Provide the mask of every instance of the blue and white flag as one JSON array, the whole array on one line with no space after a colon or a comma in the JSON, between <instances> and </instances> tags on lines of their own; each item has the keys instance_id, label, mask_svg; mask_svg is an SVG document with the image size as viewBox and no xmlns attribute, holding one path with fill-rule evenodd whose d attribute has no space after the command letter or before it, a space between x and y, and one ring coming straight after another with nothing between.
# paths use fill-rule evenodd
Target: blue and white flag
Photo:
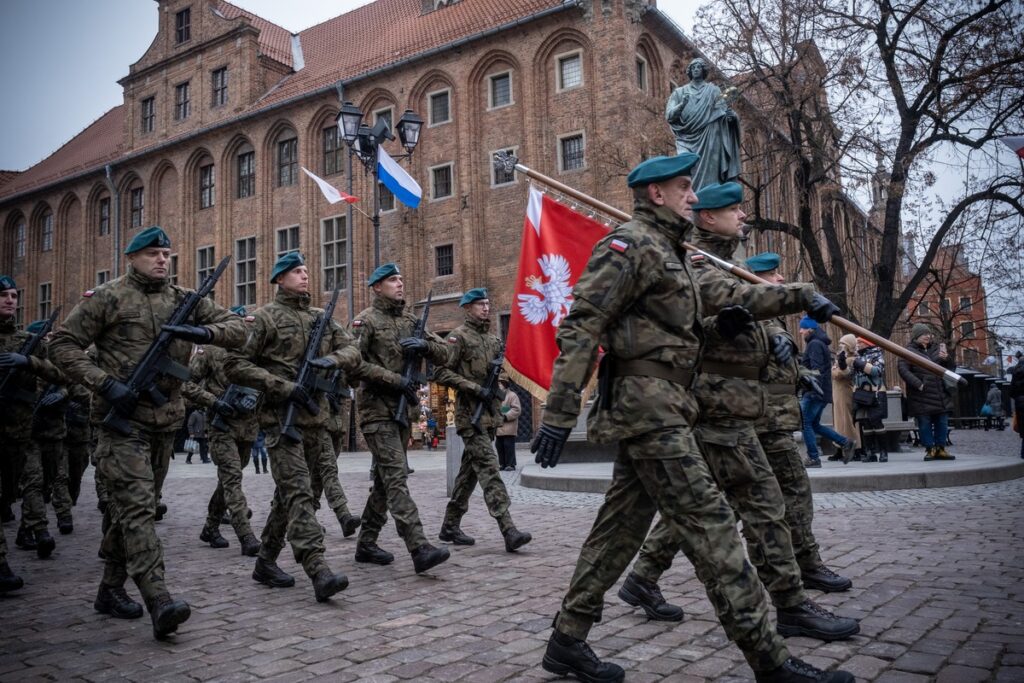
<instances>
[{"instance_id":1,"label":"blue and white flag","mask_svg":"<svg viewBox=\"0 0 1024 683\"><path fill-rule=\"evenodd\" d=\"M392 192L397 199L407 206L414 209L418 207L422 196L422 190L420 186L386 151L383 147L378 147L378 173L380 181Z\"/></svg>"}]
</instances>

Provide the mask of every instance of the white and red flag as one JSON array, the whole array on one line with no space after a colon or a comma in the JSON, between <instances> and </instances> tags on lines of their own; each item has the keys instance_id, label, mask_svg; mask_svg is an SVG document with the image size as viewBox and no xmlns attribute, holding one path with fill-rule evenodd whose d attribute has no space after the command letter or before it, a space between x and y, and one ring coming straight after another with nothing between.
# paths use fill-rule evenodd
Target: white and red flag
<instances>
[{"instance_id":1,"label":"white and red flag","mask_svg":"<svg viewBox=\"0 0 1024 683\"><path fill-rule=\"evenodd\" d=\"M334 204L344 201L351 204L359 201L358 198L341 191L322 178L314 174L304 167L302 169L316 184L329 203Z\"/></svg>"},{"instance_id":2,"label":"white and red flag","mask_svg":"<svg viewBox=\"0 0 1024 683\"><path fill-rule=\"evenodd\" d=\"M555 338L558 325L568 313L572 303L572 290L591 255L595 243L608 233L609 228L551 199L535 187L531 186L522 236L520 258L505 354L507 368L513 380L542 401L550 388L553 363L558 353Z\"/></svg>"},{"instance_id":3,"label":"white and red flag","mask_svg":"<svg viewBox=\"0 0 1024 683\"><path fill-rule=\"evenodd\" d=\"M1003 143L1016 153L1019 157L1024 158L1024 135L1020 136L1011 136L1000 138Z\"/></svg>"}]
</instances>

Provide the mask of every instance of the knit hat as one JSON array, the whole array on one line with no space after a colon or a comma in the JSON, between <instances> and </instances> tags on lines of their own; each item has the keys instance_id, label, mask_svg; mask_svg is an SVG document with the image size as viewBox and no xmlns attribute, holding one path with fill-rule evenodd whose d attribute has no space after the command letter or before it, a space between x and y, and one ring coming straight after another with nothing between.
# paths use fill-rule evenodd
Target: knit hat
<instances>
[{"instance_id":1,"label":"knit hat","mask_svg":"<svg viewBox=\"0 0 1024 683\"><path fill-rule=\"evenodd\" d=\"M801 329L818 329L819 327L818 323L809 317L805 316L800 320L799 327Z\"/></svg>"},{"instance_id":2,"label":"knit hat","mask_svg":"<svg viewBox=\"0 0 1024 683\"><path fill-rule=\"evenodd\" d=\"M839 347L844 348L849 353L856 353L857 339L855 335L851 334L845 334L839 340Z\"/></svg>"},{"instance_id":3,"label":"knit hat","mask_svg":"<svg viewBox=\"0 0 1024 683\"><path fill-rule=\"evenodd\" d=\"M930 326L924 323L917 323L912 326L911 335L911 340L915 341L921 336L929 334L934 334Z\"/></svg>"}]
</instances>

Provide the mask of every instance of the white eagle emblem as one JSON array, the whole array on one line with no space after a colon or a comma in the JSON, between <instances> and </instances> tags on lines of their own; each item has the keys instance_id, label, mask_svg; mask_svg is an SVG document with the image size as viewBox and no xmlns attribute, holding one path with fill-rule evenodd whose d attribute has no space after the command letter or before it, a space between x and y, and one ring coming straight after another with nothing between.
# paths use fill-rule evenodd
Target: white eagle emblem
<instances>
[{"instance_id":1,"label":"white eagle emblem","mask_svg":"<svg viewBox=\"0 0 1024 683\"><path fill-rule=\"evenodd\" d=\"M527 287L538 292L541 296L530 294L518 294L519 311L530 324L537 325L544 323L550 314L554 316L550 323L556 328L569 311L572 302L571 289L569 282L571 274L569 264L566 258L559 254L544 254L538 260L545 279L532 274L525 279Z\"/></svg>"}]
</instances>

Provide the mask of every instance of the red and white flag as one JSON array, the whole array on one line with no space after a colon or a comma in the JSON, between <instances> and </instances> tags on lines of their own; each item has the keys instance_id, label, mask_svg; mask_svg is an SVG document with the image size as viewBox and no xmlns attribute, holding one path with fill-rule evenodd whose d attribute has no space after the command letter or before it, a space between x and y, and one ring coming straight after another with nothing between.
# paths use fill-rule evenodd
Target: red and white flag
<instances>
[{"instance_id":1,"label":"red and white flag","mask_svg":"<svg viewBox=\"0 0 1024 683\"><path fill-rule=\"evenodd\" d=\"M359 201L357 198L339 190L325 180L314 174L304 167L302 169L317 185L329 203L334 204L343 201L350 204Z\"/></svg>"},{"instance_id":2,"label":"red and white flag","mask_svg":"<svg viewBox=\"0 0 1024 683\"><path fill-rule=\"evenodd\" d=\"M999 139L1005 144L1019 156L1019 157L1024 158L1024 136L1007 136Z\"/></svg>"},{"instance_id":3,"label":"red and white flag","mask_svg":"<svg viewBox=\"0 0 1024 683\"><path fill-rule=\"evenodd\" d=\"M608 233L609 228L594 220L582 215L546 196L535 187L531 187L522 237L520 258L505 354L507 368L512 379L543 401L550 388L553 363L558 353L555 338L558 325L568 313L572 303L572 290L591 255L595 243Z\"/></svg>"}]
</instances>

